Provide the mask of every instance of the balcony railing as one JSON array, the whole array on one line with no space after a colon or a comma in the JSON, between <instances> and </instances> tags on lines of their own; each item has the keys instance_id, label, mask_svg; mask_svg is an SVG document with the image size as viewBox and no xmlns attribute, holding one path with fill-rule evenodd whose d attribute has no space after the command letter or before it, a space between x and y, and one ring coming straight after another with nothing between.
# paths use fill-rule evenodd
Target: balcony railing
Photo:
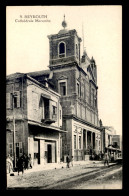
<instances>
[{"instance_id":1,"label":"balcony railing","mask_svg":"<svg viewBox=\"0 0 129 196\"><path fill-rule=\"evenodd\" d=\"M56 122L57 120L57 114L53 114L52 108L51 108L48 106L47 105L44 109L44 118L40 120L42 121L42 122L50 124Z\"/></svg>"}]
</instances>

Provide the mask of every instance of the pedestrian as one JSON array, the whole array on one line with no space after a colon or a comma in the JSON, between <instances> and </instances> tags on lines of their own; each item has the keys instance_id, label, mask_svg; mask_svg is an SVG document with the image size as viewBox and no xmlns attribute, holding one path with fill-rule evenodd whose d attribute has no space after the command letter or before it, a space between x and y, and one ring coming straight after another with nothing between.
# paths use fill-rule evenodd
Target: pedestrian
<instances>
[{"instance_id":1,"label":"pedestrian","mask_svg":"<svg viewBox=\"0 0 129 196\"><path fill-rule=\"evenodd\" d=\"M13 162L11 157L10 154L7 156L6 162L7 166L7 170L10 174L11 171L13 171Z\"/></svg>"},{"instance_id":2,"label":"pedestrian","mask_svg":"<svg viewBox=\"0 0 129 196\"><path fill-rule=\"evenodd\" d=\"M73 155L71 158L71 165L73 168Z\"/></svg>"},{"instance_id":3,"label":"pedestrian","mask_svg":"<svg viewBox=\"0 0 129 196\"><path fill-rule=\"evenodd\" d=\"M25 169L28 169L29 161L29 157L26 155L24 155L25 165Z\"/></svg>"},{"instance_id":4,"label":"pedestrian","mask_svg":"<svg viewBox=\"0 0 129 196\"><path fill-rule=\"evenodd\" d=\"M17 164L18 172L18 176L20 171L22 172L22 176L23 175L25 167L25 158L24 153L18 160Z\"/></svg>"},{"instance_id":5,"label":"pedestrian","mask_svg":"<svg viewBox=\"0 0 129 196\"><path fill-rule=\"evenodd\" d=\"M31 155L30 153L28 159L29 163L28 167L32 169L32 160Z\"/></svg>"},{"instance_id":6,"label":"pedestrian","mask_svg":"<svg viewBox=\"0 0 129 196\"><path fill-rule=\"evenodd\" d=\"M104 158L104 167L107 163L107 166L109 166L109 157L108 153L105 153Z\"/></svg>"},{"instance_id":7,"label":"pedestrian","mask_svg":"<svg viewBox=\"0 0 129 196\"><path fill-rule=\"evenodd\" d=\"M69 169L70 167L70 160L69 153L66 158L67 166Z\"/></svg>"}]
</instances>

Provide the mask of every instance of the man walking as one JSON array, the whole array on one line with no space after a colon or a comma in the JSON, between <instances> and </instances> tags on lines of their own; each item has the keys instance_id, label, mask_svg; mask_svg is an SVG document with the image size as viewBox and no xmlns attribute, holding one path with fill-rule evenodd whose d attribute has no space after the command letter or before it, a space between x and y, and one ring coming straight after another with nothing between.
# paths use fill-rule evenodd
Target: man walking
<instances>
[{"instance_id":1,"label":"man walking","mask_svg":"<svg viewBox=\"0 0 129 196\"><path fill-rule=\"evenodd\" d=\"M70 166L70 162L69 153L66 158L67 165L68 169Z\"/></svg>"}]
</instances>

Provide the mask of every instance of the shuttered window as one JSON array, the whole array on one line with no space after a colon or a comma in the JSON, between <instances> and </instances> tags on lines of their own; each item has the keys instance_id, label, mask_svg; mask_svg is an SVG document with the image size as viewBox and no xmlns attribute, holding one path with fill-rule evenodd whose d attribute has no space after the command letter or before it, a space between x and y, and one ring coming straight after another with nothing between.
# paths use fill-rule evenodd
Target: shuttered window
<instances>
[{"instance_id":1,"label":"shuttered window","mask_svg":"<svg viewBox=\"0 0 129 196\"><path fill-rule=\"evenodd\" d=\"M20 93L20 91L17 91L17 107L19 108L21 106L20 101L21 101L20 96L21 98Z\"/></svg>"},{"instance_id":2,"label":"shuttered window","mask_svg":"<svg viewBox=\"0 0 129 196\"><path fill-rule=\"evenodd\" d=\"M21 95L20 91L15 91L14 95L15 93L14 98L14 108L18 108L21 107Z\"/></svg>"},{"instance_id":3,"label":"shuttered window","mask_svg":"<svg viewBox=\"0 0 129 196\"><path fill-rule=\"evenodd\" d=\"M13 107L13 100L14 102L14 108L20 108L21 106L21 92L19 91L15 91L14 94L14 98L12 93L6 93L6 108L8 109L12 109Z\"/></svg>"},{"instance_id":4,"label":"shuttered window","mask_svg":"<svg viewBox=\"0 0 129 196\"><path fill-rule=\"evenodd\" d=\"M13 154L13 144L11 143L9 143L9 153L11 157Z\"/></svg>"},{"instance_id":5,"label":"shuttered window","mask_svg":"<svg viewBox=\"0 0 129 196\"><path fill-rule=\"evenodd\" d=\"M74 149L76 149L76 135L74 135Z\"/></svg>"},{"instance_id":6,"label":"shuttered window","mask_svg":"<svg viewBox=\"0 0 129 196\"><path fill-rule=\"evenodd\" d=\"M60 92L61 96L66 95L66 82L61 82L60 85Z\"/></svg>"},{"instance_id":7,"label":"shuttered window","mask_svg":"<svg viewBox=\"0 0 129 196\"><path fill-rule=\"evenodd\" d=\"M81 136L79 136L79 149L81 149Z\"/></svg>"},{"instance_id":8,"label":"shuttered window","mask_svg":"<svg viewBox=\"0 0 129 196\"><path fill-rule=\"evenodd\" d=\"M9 108L11 108L11 94L10 93L6 93L6 106L7 110Z\"/></svg>"}]
</instances>

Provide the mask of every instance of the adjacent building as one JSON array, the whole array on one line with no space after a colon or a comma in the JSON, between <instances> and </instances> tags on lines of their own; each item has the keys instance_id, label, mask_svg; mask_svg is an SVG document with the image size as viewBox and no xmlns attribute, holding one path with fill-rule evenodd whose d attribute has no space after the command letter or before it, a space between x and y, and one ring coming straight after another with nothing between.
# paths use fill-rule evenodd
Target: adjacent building
<instances>
[{"instance_id":1,"label":"adjacent building","mask_svg":"<svg viewBox=\"0 0 129 196\"><path fill-rule=\"evenodd\" d=\"M101 149L102 147L102 153L108 152L108 153L110 157L110 159L114 159L113 160L117 158L118 158L121 153L121 146L120 148L121 144L120 144L121 142L120 135L116 135L116 132L113 127L106 126L102 126L102 123L101 125L102 132L101 137L102 145Z\"/></svg>"},{"instance_id":2,"label":"adjacent building","mask_svg":"<svg viewBox=\"0 0 129 196\"><path fill-rule=\"evenodd\" d=\"M113 135L112 139L112 143L113 147L115 147L121 150L122 150L122 139L121 135Z\"/></svg>"},{"instance_id":3,"label":"adjacent building","mask_svg":"<svg viewBox=\"0 0 129 196\"><path fill-rule=\"evenodd\" d=\"M66 131L62 131L62 108L60 104L60 95L54 91L48 88L47 83L44 85L39 82L26 74L17 73L7 76L6 93L6 105L7 111L6 115L7 119L7 155L9 154L18 158L24 153L28 155L30 154L32 158L33 165L49 163L56 163L60 162L61 153L62 145L62 133Z\"/></svg>"}]
</instances>

